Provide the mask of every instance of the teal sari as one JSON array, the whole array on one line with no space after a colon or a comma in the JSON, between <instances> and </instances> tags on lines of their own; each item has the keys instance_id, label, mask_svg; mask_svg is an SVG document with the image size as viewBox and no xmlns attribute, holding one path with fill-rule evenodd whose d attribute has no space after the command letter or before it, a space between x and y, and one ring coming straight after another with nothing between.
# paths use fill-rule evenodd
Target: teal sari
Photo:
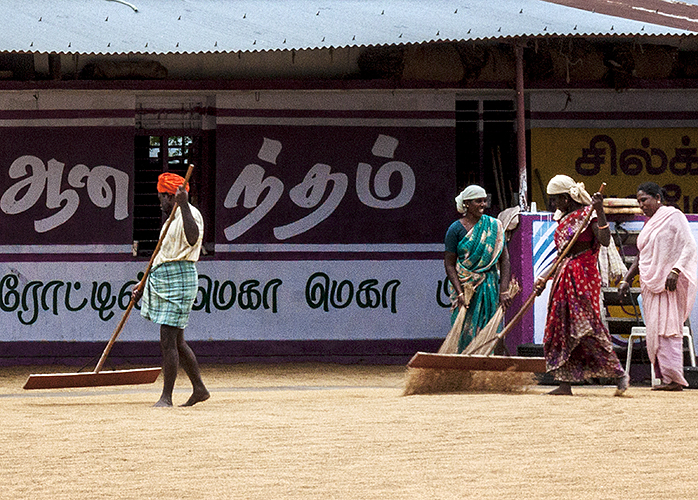
<instances>
[{"instance_id":1,"label":"teal sari","mask_svg":"<svg viewBox=\"0 0 698 500\"><path fill-rule=\"evenodd\" d=\"M505 241L503 225L497 219L483 214L478 222L457 245L457 262L456 267L462 287L467 296L472 291L472 296L469 301L458 344L458 353L462 352L494 315L499 303L499 274L496 264L504 248ZM458 316L457 299L456 293L452 290L451 295L452 309L451 322L452 326Z\"/></svg>"}]
</instances>

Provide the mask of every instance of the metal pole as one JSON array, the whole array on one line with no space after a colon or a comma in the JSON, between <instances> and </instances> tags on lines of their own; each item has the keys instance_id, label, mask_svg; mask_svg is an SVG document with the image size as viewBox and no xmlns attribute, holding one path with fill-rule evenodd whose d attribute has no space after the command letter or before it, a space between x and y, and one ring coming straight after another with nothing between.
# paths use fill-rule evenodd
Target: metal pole
<instances>
[{"instance_id":1,"label":"metal pole","mask_svg":"<svg viewBox=\"0 0 698 500\"><path fill-rule=\"evenodd\" d=\"M528 195L527 188L528 184L527 175L526 146L526 133L525 112L524 89L524 78L523 55L524 45L518 42L515 47L516 61L516 109L517 131L517 145L519 176L519 206L523 212L528 210Z\"/></svg>"}]
</instances>

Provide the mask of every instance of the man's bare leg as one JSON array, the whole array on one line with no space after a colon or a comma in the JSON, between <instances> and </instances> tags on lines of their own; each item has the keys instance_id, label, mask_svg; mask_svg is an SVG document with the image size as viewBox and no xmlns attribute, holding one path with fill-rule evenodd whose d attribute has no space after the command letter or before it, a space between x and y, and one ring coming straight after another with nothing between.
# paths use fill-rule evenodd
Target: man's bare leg
<instances>
[{"instance_id":1,"label":"man's bare leg","mask_svg":"<svg viewBox=\"0 0 698 500\"><path fill-rule=\"evenodd\" d=\"M181 329L167 325L161 325L160 332L160 341L162 356L163 389L160 398L154 405L156 407L173 407L172 394L179 367L179 356L177 344L178 333L182 333Z\"/></svg>"},{"instance_id":2,"label":"man's bare leg","mask_svg":"<svg viewBox=\"0 0 698 500\"><path fill-rule=\"evenodd\" d=\"M184 339L184 334L183 330L179 330L177 337L177 348L181 364L192 384L193 390L192 394L188 400L182 406L192 406L197 403L205 401L210 398L210 393L206 388L202 380L199 364L194 353Z\"/></svg>"}]
</instances>

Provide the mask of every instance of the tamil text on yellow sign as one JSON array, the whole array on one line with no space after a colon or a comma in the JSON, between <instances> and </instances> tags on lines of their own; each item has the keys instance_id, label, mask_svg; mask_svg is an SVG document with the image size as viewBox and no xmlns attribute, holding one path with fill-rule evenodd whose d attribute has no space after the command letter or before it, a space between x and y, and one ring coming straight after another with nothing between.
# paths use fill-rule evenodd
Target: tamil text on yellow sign
<instances>
[{"instance_id":1,"label":"tamil text on yellow sign","mask_svg":"<svg viewBox=\"0 0 698 500\"><path fill-rule=\"evenodd\" d=\"M584 182L589 192L595 192L603 182L607 183L604 194L609 197L635 197L638 184L649 181L655 182L665 189L667 202L676 206L686 213L698 213L698 129L691 128L637 129L564 129L538 128L531 131L532 200L541 207L545 206L543 192L548 181L556 174L566 174L578 181Z\"/></svg>"}]
</instances>

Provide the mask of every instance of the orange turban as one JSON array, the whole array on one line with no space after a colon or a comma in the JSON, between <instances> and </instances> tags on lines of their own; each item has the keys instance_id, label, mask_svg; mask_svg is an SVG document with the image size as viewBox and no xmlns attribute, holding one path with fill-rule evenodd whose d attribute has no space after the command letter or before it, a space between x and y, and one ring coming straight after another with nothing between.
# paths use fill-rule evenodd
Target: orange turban
<instances>
[{"instance_id":1,"label":"orange turban","mask_svg":"<svg viewBox=\"0 0 698 500\"><path fill-rule=\"evenodd\" d=\"M165 172L158 177L157 190L160 193L168 193L174 195L176 192L178 187L184 184L185 179L179 175L169 172ZM187 182L186 191L189 191L189 186Z\"/></svg>"}]
</instances>

